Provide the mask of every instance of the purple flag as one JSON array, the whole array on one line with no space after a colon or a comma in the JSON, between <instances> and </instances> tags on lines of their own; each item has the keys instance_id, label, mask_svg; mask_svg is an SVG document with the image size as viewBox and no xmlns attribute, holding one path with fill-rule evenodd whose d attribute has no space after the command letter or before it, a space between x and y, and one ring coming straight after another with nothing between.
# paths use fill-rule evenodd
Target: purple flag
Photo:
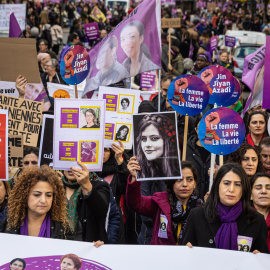
<instances>
[{"instance_id":1,"label":"purple flag","mask_svg":"<svg viewBox=\"0 0 270 270\"><path fill-rule=\"evenodd\" d=\"M23 35L21 29L15 16L13 12L10 15L10 19L9 36L11 38L16 38L23 37Z\"/></svg>"},{"instance_id":2,"label":"purple flag","mask_svg":"<svg viewBox=\"0 0 270 270\"><path fill-rule=\"evenodd\" d=\"M270 96L267 92L270 86L270 62L268 61L265 62L264 79L263 95L263 99L262 106L263 108L268 109L270 108ZM270 37L268 36L267 35L266 43L265 58L269 60L270 58Z\"/></svg>"},{"instance_id":3,"label":"purple flag","mask_svg":"<svg viewBox=\"0 0 270 270\"><path fill-rule=\"evenodd\" d=\"M147 71L161 69L161 35L160 31L161 19L161 9L160 0L145 0L140 4L130 13L128 17L118 24L112 32L89 51L90 61L90 71L86 81L86 86L82 96L84 96L89 92L98 89L99 86L105 86L114 84L125 79Z\"/></svg>"}]
</instances>

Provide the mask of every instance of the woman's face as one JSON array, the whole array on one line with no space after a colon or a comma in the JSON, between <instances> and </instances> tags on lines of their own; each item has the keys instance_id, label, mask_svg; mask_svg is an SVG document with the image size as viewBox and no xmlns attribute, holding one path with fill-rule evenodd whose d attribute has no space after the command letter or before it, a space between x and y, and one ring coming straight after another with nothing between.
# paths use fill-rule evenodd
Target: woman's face
<instances>
[{"instance_id":1,"label":"woman's face","mask_svg":"<svg viewBox=\"0 0 270 270\"><path fill-rule=\"evenodd\" d=\"M77 269L75 267L74 261L73 263L72 259L68 258L64 258L61 264L61 270L73 270Z\"/></svg>"},{"instance_id":2,"label":"woman's face","mask_svg":"<svg viewBox=\"0 0 270 270\"><path fill-rule=\"evenodd\" d=\"M90 112L86 112L85 117L87 123L93 123L94 119L95 119L93 114Z\"/></svg>"},{"instance_id":3,"label":"woman's face","mask_svg":"<svg viewBox=\"0 0 270 270\"><path fill-rule=\"evenodd\" d=\"M38 157L33 153L31 153L27 155L23 158L23 165L22 169L24 170L33 168L37 168L38 166Z\"/></svg>"},{"instance_id":4,"label":"woman's face","mask_svg":"<svg viewBox=\"0 0 270 270\"><path fill-rule=\"evenodd\" d=\"M182 171L182 176L183 178L176 181L173 186L173 190L176 196L179 200L184 200L190 197L196 187L196 183L194 179L194 176L192 172L189 168L184 168Z\"/></svg>"},{"instance_id":5,"label":"woman's face","mask_svg":"<svg viewBox=\"0 0 270 270\"><path fill-rule=\"evenodd\" d=\"M251 133L257 135L262 135L264 133L266 126L265 120L263 115L259 114L256 114L252 116L248 127Z\"/></svg>"},{"instance_id":6,"label":"woman's face","mask_svg":"<svg viewBox=\"0 0 270 270\"><path fill-rule=\"evenodd\" d=\"M128 133L128 129L127 128L123 128L120 132L120 136L123 140L125 137Z\"/></svg>"},{"instance_id":7,"label":"woman's face","mask_svg":"<svg viewBox=\"0 0 270 270\"><path fill-rule=\"evenodd\" d=\"M128 102L125 100L123 100L121 104L124 110L125 109L128 107Z\"/></svg>"},{"instance_id":8,"label":"woman's face","mask_svg":"<svg viewBox=\"0 0 270 270\"><path fill-rule=\"evenodd\" d=\"M23 268L23 263L20 261L16 260L15 262L10 265L10 270L22 270Z\"/></svg>"},{"instance_id":9,"label":"woman's face","mask_svg":"<svg viewBox=\"0 0 270 270\"><path fill-rule=\"evenodd\" d=\"M242 196L242 185L240 177L236 174L234 172L230 171L223 177L219 185L219 194L220 202L224 205L229 207L233 206L237 203L238 203Z\"/></svg>"},{"instance_id":10,"label":"woman's face","mask_svg":"<svg viewBox=\"0 0 270 270\"><path fill-rule=\"evenodd\" d=\"M111 153L110 152L110 148L105 147L104 150L103 163L105 163L109 160Z\"/></svg>"},{"instance_id":11,"label":"woman's face","mask_svg":"<svg viewBox=\"0 0 270 270\"><path fill-rule=\"evenodd\" d=\"M270 208L270 179L267 177L259 177L255 182L252 189L251 200L253 200L254 206L265 207Z\"/></svg>"},{"instance_id":12,"label":"woman's face","mask_svg":"<svg viewBox=\"0 0 270 270\"><path fill-rule=\"evenodd\" d=\"M227 53L221 53L219 57L220 61L226 63L228 61L228 57Z\"/></svg>"},{"instance_id":13,"label":"woman's face","mask_svg":"<svg viewBox=\"0 0 270 270\"><path fill-rule=\"evenodd\" d=\"M39 181L32 187L29 193L28 200L28 213L30 213L35 216L42 216L47 214L51 208L53 200L53 189L51 185L47 182L41 181Z\"/></svg>"},{"instance_id":14,"label":"woman's face","mask_svg":"<svg viewBox=\"0 0 270 270\"><path fill-rule=\"evenodd\" d=\"M142 150L148 160L151 161L156 159L162 156L164 151L164 141L160 135L158 129L152 124L145 128L141 135L141 144Z\"/></svg>"},{"instance_id":15,"label":"woman's face","mask_svg":"<svg viewBox=\"0 0 270 270\"><path fill-rule=\"evenodd\" d=\"M43 90L43 86L40 84L27 84L25 88L25 99L34 100L36 99Z\"/></svg>"},{"instance_id":16,"label":"woman's face","mask_svg":"<svg viewBox=\"0 0 270 270\"><path fill-rule=\"evenodd\" d=\"M261 156L262 163L264 168L268 171L270 170L270 147L268 147L264 145L262 145Z\"/></svg>"},{"instance_id":17,"label":"woman's face","mask_svg":"<svg viewBox=\"0 0 270 270\"><path fill-rule=\"evenodd\" d=\"M0 183L0 204L3 202L6 195L6 190L3 182L1 180Z\"/></svg>"},{"instance_id":18,"label":"woman's face","mask_svg":"<svg viewBox=\"0 0 270 270\"><path fill-rule=\"evenodd\" d=\"M143 41L143 36L140 37L139 32L135 26L129 26L131 27L127 27L122 31L120 36L121 40L121 46L125 53L128 57L132 58L138 55L140 51L140 46Z\"/></svg>"},{"instance_id":19,"label":"woman's face","mask_svg":"<svg viewBox=\"0 0 270 270\"><path fill-rule=\"evenodd\" d=\"M248 176L252 176L256 173L258 164L258 157L256 153L253 149L248 149L244 155L243 160L242 158L241 165L242 167L245 171Z\"/></svg>"}]
</instances>

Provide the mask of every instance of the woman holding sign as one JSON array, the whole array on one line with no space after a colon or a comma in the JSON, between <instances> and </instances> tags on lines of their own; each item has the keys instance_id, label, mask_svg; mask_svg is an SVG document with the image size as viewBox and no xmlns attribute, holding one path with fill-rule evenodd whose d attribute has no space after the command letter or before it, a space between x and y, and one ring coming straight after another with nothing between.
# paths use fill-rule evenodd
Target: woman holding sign
<instances>
[{"instance_id":1,"label":"woman holding sign","mask_svg":"<svg viewBox=\"0 0 270 270\"><path fill-rule=\"evenodd\" d=\"M126 192L127 204L131 209L139 214L152 218L153 222L153 227L151 243L153 245L180 245L182 240L183 232L186 227L186 221L191 209L203 204L202 200L198 198L195 194L196 185L198 180L198 174L191 162L182 162L182 179L172 180L168 180L166 184L166 192L157 192L152 196L141 196L141 182L136 180L136 171L141 169L138 162L134 156L129 160L128 168L131 174L128 179L127 191Z\"/></svg>"},{"instance_id":2,"label":"woman holding sign","mask_svg":"<svg viewBox=\"0 0 270 270\"><path fill-rule=\"evenodd\" d=\"M233 250L237 250L243 241L248 244L248 248L242 251L251 251L255 253L261 252L265 253L269 253L266 240L267 238L267 227L263 216L257 212L251 207L250 202L251 192L250 183L242 167L234 163L228 163L220 168L214 182L204 208L197 208L192 210L188 218L182 244L190 247L194 246L215 248Z\"/></svg>"}]
</instances>

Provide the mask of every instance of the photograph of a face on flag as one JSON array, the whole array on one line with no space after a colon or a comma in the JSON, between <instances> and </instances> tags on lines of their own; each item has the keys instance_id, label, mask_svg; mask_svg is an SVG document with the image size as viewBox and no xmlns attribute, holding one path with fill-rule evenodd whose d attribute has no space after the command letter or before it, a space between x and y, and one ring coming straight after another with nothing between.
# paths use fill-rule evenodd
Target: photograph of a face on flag
<instances>
[{"instance_id":1,"label":"photograph of a face on flag","mask_svg":"<svg viewBox=\"0 0 270 270\"><path fill-rule=\"evenodd\" d=\"M116 83L126 78L135 76L137 74L147 71L160 69L161 63L161 43L159 30L160 20L160 11L157 7L156 1L144 1L133 10L127 19L122 21L113 31L93 48L89 51L91 69L87 79L86 87L83 94L84 95L91 91L96 89L100 86L104 86Z\"/></svg>"},{"instance_id":2,"label":"photograph of a face on flag","mask_svg":"<svg viewBox=\"0 0 270 270\"><path fill-rule=\"evenodd\" d=\"M176 112L161 112L155 113L139 114L133 115L133 126L134 138L133 149L138 162L140 163L141 170L137 172L137 180L156 180L169 179L182 178L179 150L178 137L178 132L176 123Z\"/></svg>"}]
</instances>

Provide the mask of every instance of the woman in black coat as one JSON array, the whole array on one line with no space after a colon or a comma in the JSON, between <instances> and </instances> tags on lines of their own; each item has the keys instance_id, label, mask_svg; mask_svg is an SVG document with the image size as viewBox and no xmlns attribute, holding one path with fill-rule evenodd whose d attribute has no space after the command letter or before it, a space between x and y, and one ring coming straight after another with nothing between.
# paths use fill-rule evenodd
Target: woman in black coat
<instances>
[{"instance_id":1,"label":"woman in black coat","mask_svg":"<svg viewBox=\"0 0 270 270\"><path fill-rule=\"evenodd\" d=\"M243 169L240 165L233 163L228 163L220 168L214 182L209 196L204 207L200 207L192 210L188 218L182 244L190 247L194 246L215 248L246 251L269 253L267 245L267 227L263 216L251 208L250 202L251 190L249 181Z\"/></svg>"}]
</instances>

